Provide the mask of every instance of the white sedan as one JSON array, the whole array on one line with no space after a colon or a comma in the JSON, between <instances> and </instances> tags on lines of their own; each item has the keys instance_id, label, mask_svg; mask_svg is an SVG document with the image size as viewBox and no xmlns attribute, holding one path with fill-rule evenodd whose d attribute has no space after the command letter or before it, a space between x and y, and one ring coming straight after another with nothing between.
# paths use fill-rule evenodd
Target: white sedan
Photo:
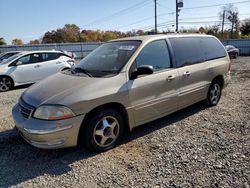
<instances>
[{"instance_id":1,"label":"white sedan","mask_svg":"<svg viewBox=\"0 0 250 188\"><path fill-rule=\"evenodd\" d=\"M4 62L0 63L0 91L7 91L11 89L16 86L34 83L43 79L51 75L63 70L68 69L75 65L74 63L74 59L68 55L62 52L58 51L31 51L29 52L22 52L15 55L7 59Z\"/></svg>"}]
</instances>

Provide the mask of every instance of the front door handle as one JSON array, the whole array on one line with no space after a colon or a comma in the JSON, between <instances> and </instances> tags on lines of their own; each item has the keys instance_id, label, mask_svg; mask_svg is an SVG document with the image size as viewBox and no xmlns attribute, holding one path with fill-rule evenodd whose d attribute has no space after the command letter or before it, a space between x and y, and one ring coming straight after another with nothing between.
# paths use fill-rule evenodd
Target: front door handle
<instances>
[{"instance_id":1,"label":"front door handle","mask_svg":"<svg viewBox=\"0 0 250 188\"><path fill-rule=\"evenodd\" d=\"M55 63L57 64L61 64L63 62L59 61L57 62Z\"/></svg>"},{"instance_id":2,"label":"front door handle","mask_svg":"<svg viewBox=\"0 0 250 188\"><path fill-rule=\"evenodd\" d=\"M192 74L188 71L187 71L182 74L186 77L187 77L191 75Z\"/></svg>"},{"instance_id":3,"label":"front door handle","mask_svg":"<svg viewBox=\"0 0 250 188\"><path fill-rule=\"evenodd\" d=\"M173 75L171 75L167 77L167 81L171 81L175 79L175 76Z\"/></svg>"},{"instance_id":4,"label":"front door handle","mask_svg":"<svg viewBox=\"0 0 250 188\"><path fill-rule=\"evenodd\" d=\"M35 65L34 68L39 68L41 66L39 65Z\"/></svg>"}]
</instances>

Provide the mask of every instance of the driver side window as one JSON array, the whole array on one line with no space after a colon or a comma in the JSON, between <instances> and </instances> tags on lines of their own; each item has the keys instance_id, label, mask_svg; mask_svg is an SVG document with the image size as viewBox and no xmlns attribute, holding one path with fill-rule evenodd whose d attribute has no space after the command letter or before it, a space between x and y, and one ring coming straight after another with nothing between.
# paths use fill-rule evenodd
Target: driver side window
<instances>
[{"instance_id":1,"label":"driver side window","mask_svg":"<svg viewBox=\"0 0 250 188\"><path fill-rule=\"evenodd\" d=\"M17 61L20 62L23 66L25 64L29 64L30 60L30 55L27 55L22 57Z\"/></svg>"},{"instance_id":2,"label":"driver side window","mask_svg":"<svg viewBox=\"0 0 250 188\"><path fill-rule=\"evenodd\" d=\"M145 46L140 53L136 59L136 63L138 68L141 65L149 65L153 66L155 72L156 71L157 71L169 68L171 67L170 55L169 54L166 42L165 40L157 40L159 41L154 41Z\"/></svg>"},{"instance_id":3,"label":"driver side window","mask_svg":"<svg viewBox=\"0 0 250 188\"><path fill-rule=\"evenodd\" d=\"M32 54L26 55L18 59L17 62L21 64L19 65L25 65L39 62L41 61L40 54L36 53L34 54Z\"/></svg>"}]
</instances>

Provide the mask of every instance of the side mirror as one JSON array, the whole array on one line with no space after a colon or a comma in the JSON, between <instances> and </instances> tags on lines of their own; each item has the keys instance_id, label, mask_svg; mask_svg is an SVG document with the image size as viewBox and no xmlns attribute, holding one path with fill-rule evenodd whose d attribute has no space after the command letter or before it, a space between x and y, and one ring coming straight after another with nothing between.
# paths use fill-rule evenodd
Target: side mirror
<instances>
[{"instance_id":1,"label":"side mirror","mask_svg":"<svg viewBox=\"0 0 250 188\"><path fill-rule=\"evenodd\" d=\"M153 74L154 70L153 71L153 66L149 65L142 65L140 66L131 73L130 79L134 79L138 77L140 75L146 75Z\"/></svg>"},{"instance_id":2,"label":"side mirror","mask_svg":"<svg viewBox=\"0 0 250 188\"><path fill-rule=\"evenodd\" d=\"M17 65L22 65L22 63L23 62L19 61L14 65L19 66Z\"/></svg>"}]
</instances>

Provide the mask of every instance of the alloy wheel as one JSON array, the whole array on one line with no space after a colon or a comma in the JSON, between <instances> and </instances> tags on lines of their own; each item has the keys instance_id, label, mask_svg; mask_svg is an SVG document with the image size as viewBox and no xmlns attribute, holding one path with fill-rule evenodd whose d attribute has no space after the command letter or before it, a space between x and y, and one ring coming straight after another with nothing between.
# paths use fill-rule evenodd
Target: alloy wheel
<instances>
[{"instance_id":1,"label":"alloy wheel","mask_svg":"<svg viewBox=\"0 0 250 188\"><path fill-rule=\"evenodd\" d=\"M105 116L107 117L103 117L96 125L94 129L93 136L95 142L98 146L103 147L107 147L114 143L118 137L120 129L120 126L118 121L115 117L111 116Z\"/></svg>"},{"instance_id":2,"label":"alloy wheel","mask_svg":"<svg viewBox=\"0 0 250 188\"><path fill-rule=\"evenodd\" d=\"M1 77L3 78L0 78L0 91L7 91L11 89L12 84L10 79L5 77Z\"/></svg>"},{"instance_id":3,"label":"alloy wheel","mask_svg":"<svg viewBox=\"0 0 250 188\"><path fill-rule=\"evenodd\" d=\"M210 92L210 99L212 104L214 105L218 103L220 98L221 92L220 85L218 83L214 83L216 84L213 84L211 89Z\"/></svg>"}]
</instances>

